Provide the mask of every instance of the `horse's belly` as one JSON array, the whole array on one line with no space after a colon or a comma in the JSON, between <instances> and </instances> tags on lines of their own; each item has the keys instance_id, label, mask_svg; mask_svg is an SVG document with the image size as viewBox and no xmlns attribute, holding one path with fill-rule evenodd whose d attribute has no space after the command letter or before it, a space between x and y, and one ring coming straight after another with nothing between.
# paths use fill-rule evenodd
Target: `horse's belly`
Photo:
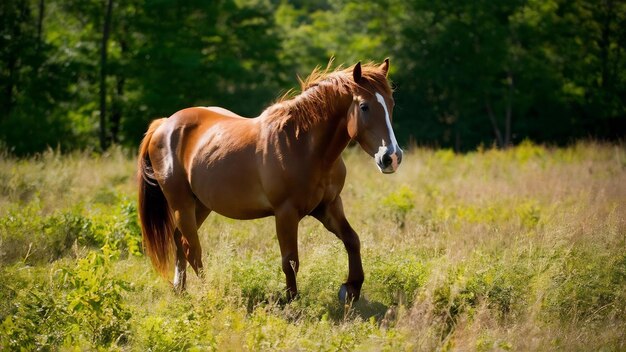
<instances>
[{"instance_id":1,"label":"horse's belly","mask_svg":"<svg viewBox=\"0 0 626 352\"><path fill-rule=\"evenodd\" d=\"M272 215L272 210L271 205L261 187L254 177L250 177L250 172L237 172L208 172L205 176L198 179L196 183L192 181L192 189L197 198L208 208L224 216L236 219L253 219Z\"/></svg>"},{"instance_id":2,"label":"horse's belly","mask_svg":"<svg viewBox=\"0 0 626 352\"><path fill-rule=\"evenodd\" d=\"M220 194L213 197L211 204L213 210L219 214L230 218L243 220L250 219L254 219L273 215L271 207L260 197L256 198L234 193L230 195Z\"/></svg>"},{"instance_id":3,"label":"horse's belly","mask_svg":"<svg viewBox=\"0 0 626 352\"><path fill-rule=\"evenodd\" d=\"M188 171L192 190L198 199L209 209L227 217L238 219L250 219L268 216L272 214L270 204L261 185L256 162L256 142L255 125L249 120L240 119L217 124L202 135L198 144L201 146L194 151Z\"/></svg>"}]
</instances>

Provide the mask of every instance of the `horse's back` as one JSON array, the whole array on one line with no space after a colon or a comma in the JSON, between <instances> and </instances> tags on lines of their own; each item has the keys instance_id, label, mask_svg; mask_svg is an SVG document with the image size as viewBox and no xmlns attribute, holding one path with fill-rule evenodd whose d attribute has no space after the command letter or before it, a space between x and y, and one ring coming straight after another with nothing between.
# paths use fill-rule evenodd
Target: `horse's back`
<instances>
[{"instance_id":1,"label":"horse's back","mask_svg":"<svg viewBox=\"0 0 626 352\"><path fill-rule=\"evenodd\" d=\"M155 135L155 148L159 149L155 154L163 160L154 167L164 170L163 174L167 179L160 182L166 189L168 183L172 183L173 193L183 192L182 188L186 188L208 208L229 217L238 218L253 218L270 215L271 210L262 188L258 172L257 157L258 123L254 119L244 118L223 108L215 107L201 107L181 110L173 115L164 122Z\"/></svg>"},{"instance_id":2,"label":"horse's back","mask_svg":"<svg viewBox=\"0 0 626 352\"><path fill-rule=\"evenodd\" d=\"M196 107L186 108L179 111L170 116L166 124L170 125L175 128L198 128L201 130L211 127L215 123L233 120L249 120L231 111L224 108L211 106L212 107Z\"/></svg>"},{"instance_id":3,"label":"horse's back","mask_svg":"<svg viewBox=\"0 0 626 352\"><path fill-rule=\"evenodd\" d=\"M202 107L199 109L205 109L213 113L224 116L228 117L239 118L245 118L227 109L220 107L214 106L210 106L208 107Z\"/></svg>"},{"instance_id":4,"label":"horse's back","mask_svg":"<svg viewBox=\"0 0 626 352\"><path fill-rule=\"evenodd\" d=\"M163 181L170 177L175 170L175 166L184 167L189 161L189 160L205 132L214 126L227 120L239 119L243 118L225 109L217 108L194 107L184 109L175 113L168 118L155 130L149 147L150 157L155 168L162 177Z\"/></svg>"}]
</instances>

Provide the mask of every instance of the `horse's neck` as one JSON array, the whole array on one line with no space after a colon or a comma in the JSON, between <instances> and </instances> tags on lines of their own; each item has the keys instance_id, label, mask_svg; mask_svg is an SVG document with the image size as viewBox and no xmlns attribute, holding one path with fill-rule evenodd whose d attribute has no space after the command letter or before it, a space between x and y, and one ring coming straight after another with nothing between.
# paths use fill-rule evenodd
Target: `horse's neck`
<instances>
[{"instance_id":1,"label":"horse's neck","mask_svg":"<svg viewBox=\"0 0 626 352\"><path fill-rule=\"evenodd\" d=\"M302 158L308 160L320 160L325 166L333 165L347 145L350 140L347 130L347 115L353 99L352 94L335 92L337 95L327 96L322 100L333 103L313 105L308 100L301 100L291 101L270 107L259 117L264 121L269 121L268 126L284 128L290 132L282 138L287 138L292 150L297 150ZM289 116L286 120L282 120L286 112ZM304 155L300 153L310 153L310 155ZM278 124L271 122L278 120Z\"/></svg>"},{"instance_id":2,"label":"horse's neck","mask_svg":"<svg viewBox=\"0 0 626 352\"><path fill-rule=\"evenodd\" d=\"M330 107L328 111L312 126L310 132L312 146L311 151L319 156L327 164L332 165L339 157L348 144L350 140L347 130L347 119L348 111L351 105L352 100L352 96L346 96L336 100L338 102Z\"/></svg>"}]
</instances>

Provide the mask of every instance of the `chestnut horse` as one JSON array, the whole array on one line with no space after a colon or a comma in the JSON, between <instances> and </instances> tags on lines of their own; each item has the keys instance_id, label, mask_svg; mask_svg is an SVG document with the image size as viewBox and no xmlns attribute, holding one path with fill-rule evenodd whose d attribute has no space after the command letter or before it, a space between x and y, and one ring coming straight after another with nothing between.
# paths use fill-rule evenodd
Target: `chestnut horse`
<instances>
[{"instance_id":1,"label":"chestnut horse","mask_svg":"<svg viewBox=\"0 0 626 352\"><path fill-rule=\"evenodd\" d=\"M373 159L382 173L394 173L402 160L402 151L398 145L391 125L394 102L387 76L390 61L386 60L381 65L361 64L331 72L315 70L302 84L302 93L292 98L285 98L268 108L257 118L244 118L220 107L197 107L181 110L170 117L153 120L141 144L138 163L139 208L144 246L156 269L167 278L171 253L175 248L175 263L174 288L179 291L185 289L187 263L200 275L202 271L202 255L197 230L211 211L236 219L254 219L273 215L282 258L282 269L286 277L287 299L291 300L297 293L296 278L299 265L297 239L299 221L305 216L312 215L344 243L349 259L349 274L339 293L340 300L358 300L364 277L360 254L360 240L345 217L340 194L344 185L346 170L341 154L351 140L356 140Z\"/></svg>"}]
</instances>

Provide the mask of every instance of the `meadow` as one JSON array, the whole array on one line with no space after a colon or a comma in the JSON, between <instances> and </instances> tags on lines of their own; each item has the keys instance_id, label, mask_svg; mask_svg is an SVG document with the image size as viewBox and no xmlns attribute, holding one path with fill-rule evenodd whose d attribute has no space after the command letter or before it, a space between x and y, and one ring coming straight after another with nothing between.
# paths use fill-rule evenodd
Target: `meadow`
<instances>
[{"instance_id":1,"label":"meadow","mask_svg":"<svg viewBox=\"0 0 626 352\"><path fill-rule=\"evenodd\" d=\"M361 300L347 307L337 301L337 291L347 274L347 257L341 243L312 218L303 220L299 232L301 268L298 277L300 297L289 304L282 303L284 280L272 217L253 221L234 221L212 213L200 230L206 275L202 280L191 274L187 294L176 295L168 282L159 277L142 251L136 208L135 161L133 154L115 147L105 154L45 152L35 157L20 159L0 154L0 350L127 350L131 351L232 350L372 351L491 350L626 351L626 146L584 141L561 149L526 143L506 150L482 149L460 155L448 150L412 148L396 175L381 175L368 155L357 149L344 152L349 174L343 194L346 215L361 238L365 280Z\"/></svg>"}]
</instances>

